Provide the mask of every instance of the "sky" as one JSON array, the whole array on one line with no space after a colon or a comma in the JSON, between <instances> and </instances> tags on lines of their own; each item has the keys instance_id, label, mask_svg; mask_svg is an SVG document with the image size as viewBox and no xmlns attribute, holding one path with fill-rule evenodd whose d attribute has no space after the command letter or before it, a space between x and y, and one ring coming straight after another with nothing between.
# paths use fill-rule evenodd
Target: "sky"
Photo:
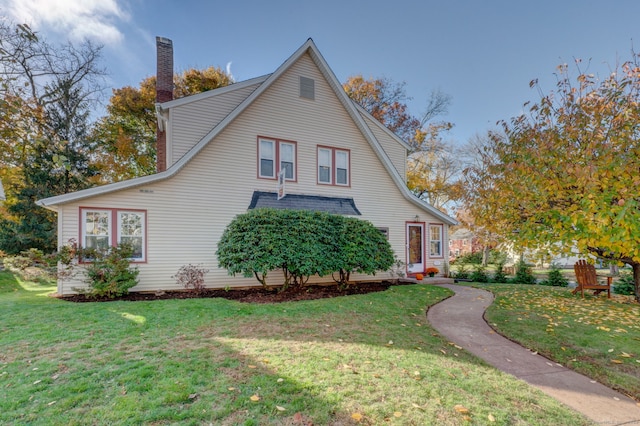
<instances>
[{"instance_id":1,"label":"sky","mask_svg":"<svg viewBox=\"0 0 640 426\"><path fill-rule=\"evenodd\" d=\"M405 85L410 113L419 116L424 112L431 92L437 89L451 96L452 102L444 119L455 125L447 139L459 144L496 127L496 122L522 114L524 102L540 98L538 92L528 86L531 80L538 79L545 94L554 89L556 66L567 63L576 76L575 59L581 59L580 69L604 78L620 63L630 59L633 44L640 53L640 0L447 0L253 0L0 0L0 18L29 25L49 42L78 42L86 38L103 45L104 66L108 74L105 103L114 87L137 86L145 78L155 74L155 36L162 36L173 40L175 71L216 66L230 70L235 80L240 81L272 73L308 39L312 38L340 82L344 82L349 76L361 74L366 78L386 78Z\"/></svg>"}]
</instances>

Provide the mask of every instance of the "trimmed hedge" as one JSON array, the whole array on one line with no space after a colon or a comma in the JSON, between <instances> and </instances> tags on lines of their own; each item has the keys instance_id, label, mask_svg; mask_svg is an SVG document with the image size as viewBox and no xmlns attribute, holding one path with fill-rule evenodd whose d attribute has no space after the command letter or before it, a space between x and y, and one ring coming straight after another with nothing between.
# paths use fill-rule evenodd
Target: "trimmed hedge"
<instances>
[{"instance_id":1,"label":"trimmed hedge","mask_svg":"<svg viewBox=\"0 0 640 426\"><path fill-rule=\"evenodd\" d=\"M220 266L227 269L230 275L241 274L246 277L253 276L265 287L268 274L272 271L280 269L284 276L283 287L305 284L312 275L326 276L331 274L338 283L347 284L351 272L373 274L377 271L390 269L394 261L393 252L386 238L369 222L357 219L321 212L299 210L255 209L235 217L225 230L218 244L217 257Z\"/></svg>"}]
</instances>

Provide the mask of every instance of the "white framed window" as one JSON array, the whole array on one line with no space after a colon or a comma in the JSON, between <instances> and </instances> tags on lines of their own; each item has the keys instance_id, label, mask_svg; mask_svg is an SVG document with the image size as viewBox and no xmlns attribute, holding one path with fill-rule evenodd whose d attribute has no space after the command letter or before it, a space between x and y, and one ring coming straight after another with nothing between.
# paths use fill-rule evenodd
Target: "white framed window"
<instances>
[{"instance_id":1,"label":"white framed window","mask_svg":"<svg viewBox=\"0 0 640 426\"><path fill-rule=\"evenodd\" d=\"M285 179L288 181L296 181L296 142L258 137L258 178L276 179L279 171L285 169Z\"/></svg>"},{"instance_id":2,"label":"white framed window","mask_svg":"<svg viewBox=\"0 0 640 426\"><path fill-rule=\"evenodd\" d=\"M332 184L332 153L331 149L325 148L318 148L318 182L326 184Z\"/></svg>"},{"instance_id":3,"label":"white framed window","mask_svg":"<svg viewBox=\"0 0 640 426\"><path fill-rule=\"evenodd\" d=\"M438 258L443 257L443 249L442 245L443 239L443 224L429 224L429 253L430 257L436 257Z\"/></svg>"},{"instance_id":4,"label":"white framed window","mask_svg":"<svg viewBox=\"0 0 640 426\"><path fill-rule=\"evenodd\" d=\"M81 248L104 250L112 246L116 246L120 243L129 243L133 248L133 254L131 258L132 262L146 262L146 212L137 210L103 209L81 208Z\"/></svg>"},{"instance_id":5,"label":"white framed window","mask_svg":"<svg viewBox=\"0 0 640 426\"><path fill-rule=\"evenodd\" d=\"M259 176L263 178L275 178L276 174L275 167L275 141L260 139L259 142Z\"/></svg>"},{"instance_id":6,"label":"white framed window","mask_svg":"<svg viewBox=\"0 0 640 426\"><path fill-rule=\"evenodd\" d=\"M112 245L111 236L111 231L112 227L111 222L112 216L110 210L92 210L90 211L83 211L83 224L82 247L95 250L103 250Z\"/></svg>"},{"instance_id":7,"label":"white framed window","mask_svg":"<svg viewBox=\"0 0 640 426\"><path fill-rule=\"evenodd\" d=\"M317 160L318 170L317 179L319 184L325 184L343 186L350 186L350 151L331 147L318 146L317 151Z\"/></svg>"},{"instance_id":8,"label":"white framed window","mask_svg":"<svg viewBox=\"0 0 640 426\"><path fill-rule=\"evenodd\" d=\"M144 237L146 233L145 227L146 227L145 213L138 211L117 211L118 230L117 241L120 243L129 243L133 249L132 259L139 260L145 260L145 242Z\"/></svg>"}]
</instances>

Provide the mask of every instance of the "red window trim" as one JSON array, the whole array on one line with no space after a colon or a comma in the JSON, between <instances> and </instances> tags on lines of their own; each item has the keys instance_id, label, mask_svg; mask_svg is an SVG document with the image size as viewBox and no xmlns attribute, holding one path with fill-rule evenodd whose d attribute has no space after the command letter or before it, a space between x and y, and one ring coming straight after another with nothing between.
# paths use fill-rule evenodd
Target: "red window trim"
<instances>
[{"instance_id":1,"label":"red window trim","mask_svg":"<svg viewBox=\"0 0 640 426\"><path fill-rule=\"evenodd\" d=\"M316 176L318 185L324 185L351 188L351 150L349 149L330 146L324 145L317 145L316 154ZM331 151L331 183L321 182L319 179L319 149L326 149ZM336 153L338 151L345 152L348 154L348 165L347 176L348 184L338 184L337 181Z\"/></svg>"},{"instance_id":2,"label":"red window trim","mask_svg":"<svg viewBox=\"0 0 640 426\"><path fill-rule=\"evenodd\" d=\"M277 180L277 176L279 169L278 167L280 163L280 144L285 143L294 145L294 179L284 179L288 182L298 182L298 162L297 158L298 152L297 142L295 141L257 135L256 165L257 163L256 175L258 179L271 180ZM265 140L274 142L275 147L274 172L275 177L266 177L260 175L260 140Z\"/></svg>"},{"instance_id":3,"label":"red window trim","mask_svg":"<svg viewBox=\"0 0 640 426\"><path fill-rule=\"evenodd\" d=\"M440 223L428 223L428 228L429 226L428 233L428 254L430 259L444 259L444 224ZM431 227L433 226L437 226L441 229L440 234L441 239L440 240L441 247L440 248L441 252L440 256L431 256Z\"/></svg>"},{"instance_id":4,"label":"red window trim","mask_svg":"<svg viewBox=\"0 0 640 426\"><path fill-rule=\"evenodd\" d=\"M118 212L139 212L144 213L144 226L145 230L144 235L144 260L133 260L129 263L136 264L144 264L148 263L148 246L147 242L148 224L148 215L147 210L141 209L117 208L101 207L79 206L79 220L78 239L80 247L84 247L83 230L84 223L83 218L83 211L106 211L110 212L111 218L111 228L109 236L109 243L110 247L115 247L117 244L117 229L113 228L117 225L117 216ZM90 263L90 262L80 259L80 263Z\"/></svg>"}]
</instances>

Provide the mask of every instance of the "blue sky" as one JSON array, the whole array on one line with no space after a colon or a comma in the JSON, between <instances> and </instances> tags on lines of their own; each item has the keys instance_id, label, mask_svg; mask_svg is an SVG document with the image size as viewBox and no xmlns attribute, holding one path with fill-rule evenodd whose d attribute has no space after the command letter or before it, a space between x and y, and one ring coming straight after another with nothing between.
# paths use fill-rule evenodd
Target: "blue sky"
<instances>
[{"instance_id":1,"label":"blue sky","mask_svg":"<svg viewBox=\"0 0 640 426\"><path fill-rule=\"evenodd\" d=\"M603 78L618 61L629 59L634 40L640 52L640 0L543 0L531 1L509 0L408 0L383 1L377 0L258 0L254 1L156 0L0 0L0 15L17 23L26 22L50 41L78 40L87 37L104 45L104 64L109 74L108 87L137 86L142 79L155 73L155 35L173 39L176 70L228 65L237 82L272 72L309 38L313 39L339 80L344 82L350 75L361 74L367 77L386 77L396 82L405 82L408 95L412 97L410 112L418 116L423 111L431 91L437 88L452 96L453 101L446 119L456 124L450 136L452 142L463 143L475 134L481 134L494 127L496 121L520 114L524 102L537 98L537 92L529 88L529 81L538 77L546 93L555 86L555 66L581 58L585 69Z\"/></svg>"}]
</instances>

